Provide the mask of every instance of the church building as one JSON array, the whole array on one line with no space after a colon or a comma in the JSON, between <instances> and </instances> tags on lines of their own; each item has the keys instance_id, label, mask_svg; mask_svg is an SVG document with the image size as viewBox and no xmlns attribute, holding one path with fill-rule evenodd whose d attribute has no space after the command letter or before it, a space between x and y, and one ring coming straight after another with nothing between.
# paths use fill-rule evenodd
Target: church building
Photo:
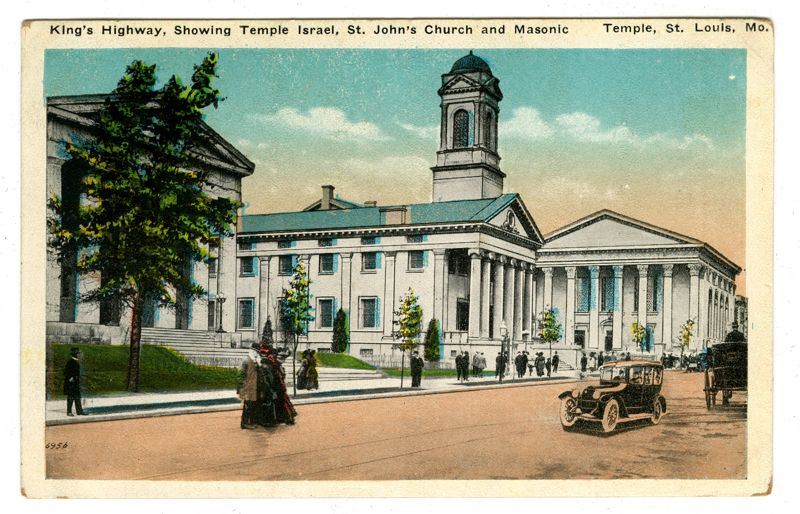
<instances>
[{"instance_id":1,"label":"church building","mask_svg":"<svg viewBox=\"0 0 800 514\"><path fill-rule=\"evenodd\" d=\"M245 341L257 339L268 317L280 332L280 302L298 259L307 263L314 314L302 343L316 349L329 349L336 313L341 307L349 316L351 354L375 361L393 354L395 313L402 295L412 287L423 310L423 330L434 317L442 332L443 359L450 360L460 351L481 351L491 358L499 352L504 331L511 339L513 351L546 349L537 337L541 311L553 307L562 327L562 340L552 346L571 361L583 351L636 351L630 327L635 322L646 328L647 348L656 354L678 350L676 337L688 319L697 322L692 347L723 338L734 318L735 277L742 269L706 243L608 210L595 213L543 236L519 194L506 192L497 147L501 89L487 62L470 52L442 75L440 143L432 173L432 202L381 206L338 199L331 184L322 186L322 198L300 211L241 216L237 232L236 328Z\"/></svg>"}]
</instances>

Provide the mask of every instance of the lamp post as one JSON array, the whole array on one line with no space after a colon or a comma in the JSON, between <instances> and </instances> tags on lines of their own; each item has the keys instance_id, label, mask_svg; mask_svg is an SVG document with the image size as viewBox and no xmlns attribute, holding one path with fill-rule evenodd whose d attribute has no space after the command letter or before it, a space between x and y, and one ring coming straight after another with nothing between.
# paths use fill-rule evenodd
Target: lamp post
<instances>
[{"instance_id":1,"label":"lamp post","mask_svg":"<svg viewBox=\"0 0 800 514\"><path fill-rule=\"evenodd\" d=\"M223 328L223 322L222 318L223 314L223 305L226 299L224 293L219 293L216 298L217 303L219 306L219 318L218 316L219 321L217 331L219 333L225 332Z\"/></svg>"},{"instance_id":2,"label":"lamp post","mask_svg":"<svg viewBox=\"0 0 800 514\"><path fill-rule=\"evenodd\" d=\"M502 382L508 364L510 360L509 355L511 342L505 322L501 321L500 331L501 333L501 368L499 371L499 381Z\"/></svg>"}]
</instances>

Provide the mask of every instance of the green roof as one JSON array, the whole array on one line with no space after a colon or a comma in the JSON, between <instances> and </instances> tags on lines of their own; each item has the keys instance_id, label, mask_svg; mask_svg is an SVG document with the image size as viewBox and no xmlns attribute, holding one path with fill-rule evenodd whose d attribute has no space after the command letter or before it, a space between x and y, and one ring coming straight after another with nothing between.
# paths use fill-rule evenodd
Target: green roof
<instances>
[{"instance_id":1,"label":"green roof","mask_svg":"<svg viewBox=\"0 0 800 514\"><path fill-rule=\"evenodd\" d=\"M287 232L313 230L326 230L368 228L378 228L386 226L384 210L406 207L410 212L410 222L405 225L421 225L466 222L486 222L518 198L518 194L505 194L496 198L427 203L404 205L365 207L346 209L334 209L323 211L303 211L268 214L245 215L240 217L239 234L274 232Z\"/></svg>"}]
</instances>

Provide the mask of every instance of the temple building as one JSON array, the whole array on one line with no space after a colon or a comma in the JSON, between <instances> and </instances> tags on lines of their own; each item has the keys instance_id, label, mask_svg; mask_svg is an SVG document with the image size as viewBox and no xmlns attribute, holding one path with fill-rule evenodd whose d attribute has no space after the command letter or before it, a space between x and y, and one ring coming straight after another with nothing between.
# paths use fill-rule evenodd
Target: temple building
<instances>
[{"instance_id":1,"label":"temple building","mask_svg":"<svg viewBox=\"0 0 800 514\"><path fill-rule=\"evenodd\" d=\"M332 185L322 186L322 198L301 211L241 216L237 232L238 266L236 329L245 340L257 339L268 316L280 332L280 301L298 259L306 261L315 317L302 340L307 347L329 349L336 313L341 307L349 316L352 355L374 360L393 354L395 313L401 296L412 287L423 309L423 328L435 317L442 333L442 359L452 359L460 350L481 351L492 357L500 350L503 331L508 331L513 350L545 348L537 336L541 311L553 307L562 327L562 339L552 347L573 360L583 351L637 351L630 326L635 322L645 328L645 347L656 354L678 350L677 338L685 321L695 320L693 348L723 338L734 318L735 277L742 269L706 243L608 210L597 212L543 236L519 194L505 192L497 147L499 107L503 94L487 62L470 52L442 75L440 143L432 173L432 202L382 206L346 201L336 196Z\"/></svg>"}]
</instances>

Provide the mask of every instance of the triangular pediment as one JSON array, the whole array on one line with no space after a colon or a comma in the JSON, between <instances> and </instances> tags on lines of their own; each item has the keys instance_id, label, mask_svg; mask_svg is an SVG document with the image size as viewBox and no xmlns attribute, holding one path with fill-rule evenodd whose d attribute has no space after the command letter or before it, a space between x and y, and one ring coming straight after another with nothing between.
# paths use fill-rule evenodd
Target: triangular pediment
<instances>
[{"instance_id":1,"label":"triangular pediment","mask_svg":"<svg viewBox=\"0 0 800 514\"><path fill-rule=\"evenodd\" d=\"M541 245L544 240L532 217L520 198L521 197L515 195L514 199L506 205L499 209L485 221L490 224L501 229L503 231L530 239Z\"/></svg>"},{"instance_id":2,"label":"triangular pediment","mask_svg":"<svg viewBox=\"0 0 800 514\"><path fill-rule=\"evenodd\" d=\"M630 218L608 211L602 211L553 232L547 235L544 249L569 248L594 248L651 246L685 244L702 244L700 241Z\"/></svg>"},{"instance_id":3,"label":"triangular pediment","mask_svg":"<svg viewBox=\"0 0 800 514\"><path fill-rule=\"evenodd\" d=\"M481 87L481 83L465 75L457 75L452 78L445 84L441 87L440 92L447 92L456 90L480 88Z\"/></svg>"}]
</instances>

